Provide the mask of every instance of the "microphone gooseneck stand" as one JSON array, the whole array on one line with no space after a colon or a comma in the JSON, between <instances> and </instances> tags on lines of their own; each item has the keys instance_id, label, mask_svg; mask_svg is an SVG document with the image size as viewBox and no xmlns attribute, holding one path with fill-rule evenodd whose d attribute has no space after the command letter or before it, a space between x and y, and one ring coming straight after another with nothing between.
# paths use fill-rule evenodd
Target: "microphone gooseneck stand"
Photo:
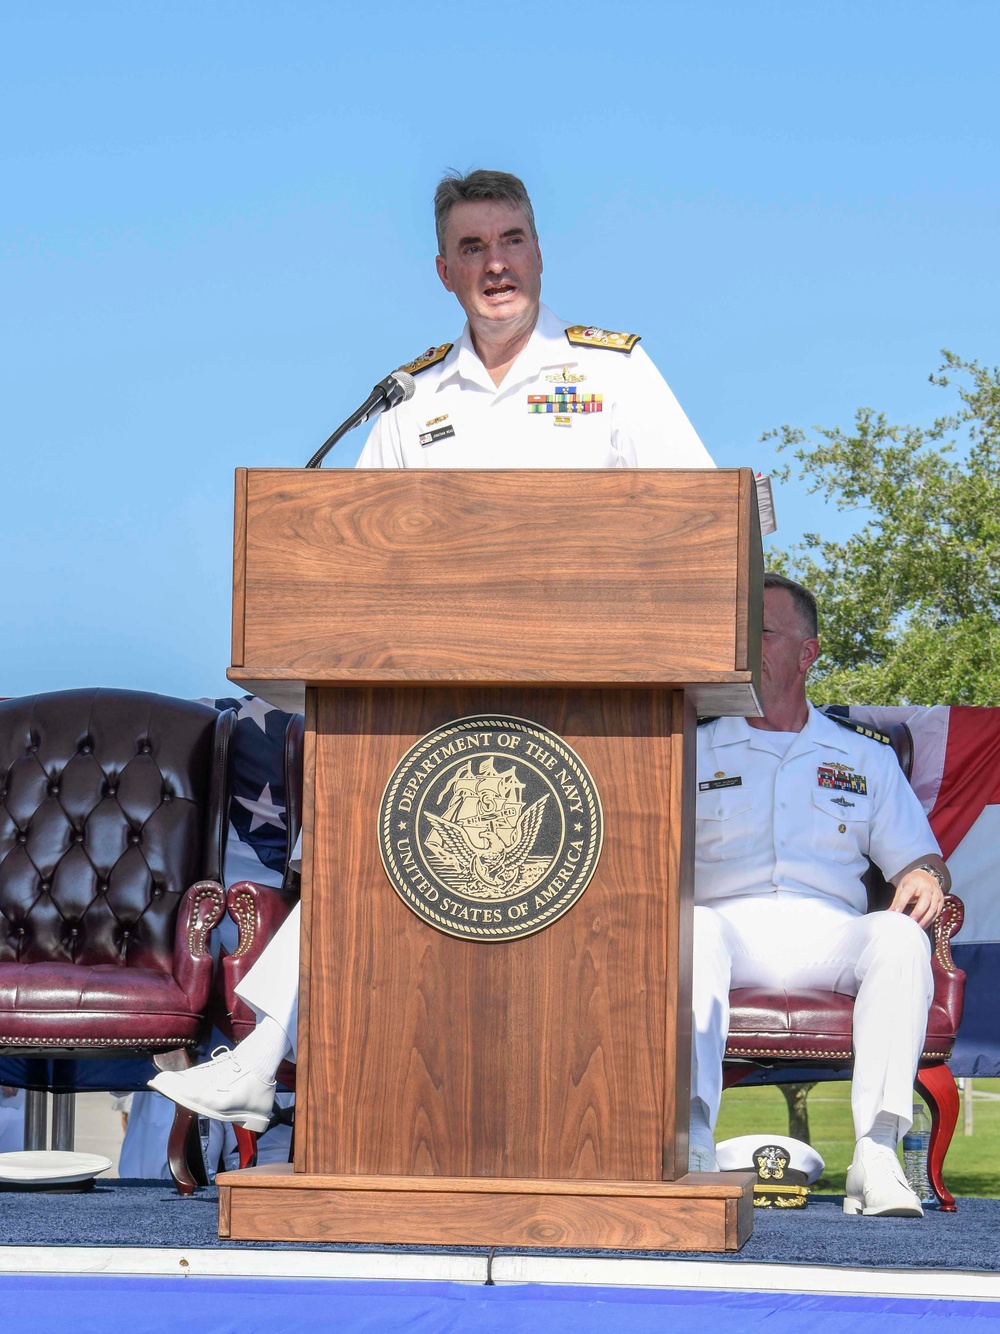
<instances>
[{"instance_id":1,"label":"microphone gooseneck stand","mask_svg":"<svg viewBox=\"0 0 1000 1334\"><path fill-rule=\"evenodd\" d=\"M374 388L363 404L343 423L333 433L304 466L308 469L317 468L330 450L344 435L373 416L381 412L390 410L413 397L416 382L408 372L401 368L383 378Z\"/></svg>"},{"instance_id":2,"label":"microphone gooseneck stand","mask_svg":"<svg viewBox=\"0 0 1000 1334\"><path fill-rule=\"evenodd\" d=\"M340 425L314 454L306 464L305 468L318 468L327 454L341 438L366 420L373 410L384 398L384 393L380 388L376 388L359 408Z\"/></svg>"}]
</instances>

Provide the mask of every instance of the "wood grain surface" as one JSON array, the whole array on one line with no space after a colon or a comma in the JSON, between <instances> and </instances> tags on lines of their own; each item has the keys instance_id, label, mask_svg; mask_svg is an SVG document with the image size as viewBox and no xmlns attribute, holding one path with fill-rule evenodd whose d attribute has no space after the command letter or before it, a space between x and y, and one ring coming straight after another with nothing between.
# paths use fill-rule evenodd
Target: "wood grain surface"
<instances>
[{"instance_id":1,"label":"wood grain surface","mask_svg":"<svg viewBox=\"0 0 1000 1334\"><path fill-rule=\"evenodd\" d=\"M755 483L749 470L740 470L740 487L737 571L737 644L741 646L744 656L737 658L736 667L759 673L762 624L762 606L764 561ZM748 491L754 492L751 500Z\"/></svg>"},{"instance_id":2,"label":"wood grain surface","mask_svg":"<svg viewBox=\"0 0 1000 1334\"><path fill-rule=\"evenodd\" d=\"M663 1043L668 1056L673 1052L673 1075L663 1081L663 1178L668 1181L686 1175L689 1154L690 1064L692 1022L691 967L693 944L694 862L694 821L696 765L696 717L693 702L682 692L671 693L671 733L669 738L668 803L666 809L667 863L666 872L669 891L666 897L664 952L667 977L674 982L666 988Z\"/></svg>"},{"instance_id":3,"label":"wood grain surface","mask_svg":"<svg viewBox=\"0 0 1000 1334\"><path fill-rule=\"evenodd\" d=\"M689 1041L672 1036L670 1019L689 1007L689 953L681 947L690 917L690 858L673 817L686 800L676 758L681 753L674 729L685 720L673 691L347 690L315 691L315 778L312 804L304 809L311 839L303 901L303 983L300 1002L299 1088L307 1109L296 1136L296 1169L317 1172L659 1181L686 1159L676 1120L687 1120ZM605 846L593 880L572 909L535 936L498 942L459 940L428 926L404 905L390 885L380 862L378 809L384 786L404 752L437 725L481 711L510 713L550 728L575 749L593 777L604 805Z\"/></svg>"},{"instance_id":4,"label":"wood grain surface","mask_svg":"<svg viewBox=\"0 0 1000 1334\"><path fill-rule=\"evenodd\" d=\"M237 662L235 610L233 679L314 684L393 681L493 683L651 683L669 686L713 681L752 701L754 664L748 665L748 631L739 604L756 499L748 470L443 471L250 470L246 475L246 541L245 598L242 656Z\"/></svg>"},{"instance_id":5,"label":"wood grain surface","mask_svg":"<svg viewBox=\"0 0 1000 1334\"><path fill-rule=\"evenodd\" d=\"M762 716L758 692L758 674L747 671L727 674L707 674L704 681L683 684L684 691L699 716ZM286 712L303 712L308 691L324 682L288 678L281 670L270 674L259 670L231 667L227 672L228 678L251 694L258 696ZM584 683L591 688L613 688L621 684L613 681L594 680ZM496 682L463 680L465 686L492 685ZM368 684L368 673L357 673L357 684ZM400 684L411 684L410 680L400 675ZM391 673L381 673L385 680L392 679ZM623 689L639 684L625 682ZM513 680L512 685L525 684Z\"/></svg>"},{"instance_id":6,"label":"wood grain surface","mask_svg":"<svg viewBox=\"0 0 1000 1334\"><path fill-rule=\"evenodd\" d=\"M237 480L232 678L283 707L306 708L299 1107L293 1177L241 1174L220 1179L220 1224L238 1238L735 1249L752 1231L751 1190L687 1178L694 712L758 713L761 544L750 472L388 472L241 470ZM404 753L431 729L469 714L510 713L550 728L576 750L594 778L604 807L604 850L590 885L570 910L534 936L495 942L457 940L416 917L391 888L379 858L379 806L384 786Z\"/></svg>"},{"instance_id":7,"label":"wood grain surface","mask_svg":"<svg viewBox=\"0 0 1000 1334\"><path fill-rule=\"evenodd\" d=\"M291 1163L271 1163L245 1169L220 1172L216 1178L220 1186L252 1187L262 1190L286 1189L303 1191L320 1188L350 1192L384 1188L387 1192L407 1194L449 1193L541 1195L555 1194L600 1197L633 1196L646 1199L684 1198L741 1199L747 1180L752 1185L756 1178L753 1172L717 1172L688 1173L672 1182L591 1180L428 1177L417 1176L345 1174L303 1174L296 1171Z\"/></svg>"},{"instance_id":8,"label":"wood grain surface","mask_svg":"<svg viewBox=\"0 0 1000 1334\"><path fill-rule=\"evenodd\" d=\"M246 575L247 472L247 468L236 469L235 479L233 585L232 640L232 665L239 668L244 662L246 595L245 581Z\"/></svg>"},{"instance_id":9,"label":"wood grain surface","mask_svg":"<svg viewBox=\"0 0 1000 1334\"><path fill-rule=\"evenodd\" d=\"M675 1183L587 1182L338 1177L281 1173L273 1167L219 1175L220 1235L234 1239L492 1246L585 1247L624 1249L734 1251L750 1237L753 1225L753 1174L700 1174Z\"/></svg>"}]
</instances>

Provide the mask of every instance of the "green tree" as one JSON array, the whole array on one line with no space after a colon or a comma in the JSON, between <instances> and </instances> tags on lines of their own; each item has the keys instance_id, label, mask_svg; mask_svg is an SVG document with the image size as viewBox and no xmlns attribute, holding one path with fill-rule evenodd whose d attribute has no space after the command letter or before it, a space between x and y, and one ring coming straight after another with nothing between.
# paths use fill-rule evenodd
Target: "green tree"
<instances>
[{"instance_id":1,"label":"green tree","mask_svg":"<svg viewBox=\"0 0 1000 1334\"><path fill-rule=\"evenodd\" d=\"M857 511L861 525L851 537L839 542L810 533L788 551L771 551L770 565L814 590L820 603L823 653L811 677L810 696L820 703L1000 705L1000 367L991 369L944 352L944 363L930 381L958 393L955 409L926 429L891 425L884 415L867 408L858 410L852 431L817 428L810 434L787 425L765 435L792 453L809 488L844 511Z\"/></svg>"}]
</instances>

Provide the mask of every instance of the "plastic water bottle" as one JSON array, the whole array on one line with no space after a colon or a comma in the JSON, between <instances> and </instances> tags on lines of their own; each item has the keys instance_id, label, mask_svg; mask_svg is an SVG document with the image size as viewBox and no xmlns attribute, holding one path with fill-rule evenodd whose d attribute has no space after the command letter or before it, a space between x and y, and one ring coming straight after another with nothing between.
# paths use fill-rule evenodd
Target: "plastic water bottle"
<instances>
[{"instance_id":1,"label":"plastic water bottle","mask_svg":"<svg viewBox=\"0 0 1000 1334\"><path fill-rule=\"evenodd\" d=\"M930 1119L922 1100L915 1100L913 1106L913 1118L911 1127L903 1138L903 1164L907 1183L921 1202L933 1202L937 1199L930 1186L927 1173L928 1152L930 1137Z\"/></svg>"}]
</instances>

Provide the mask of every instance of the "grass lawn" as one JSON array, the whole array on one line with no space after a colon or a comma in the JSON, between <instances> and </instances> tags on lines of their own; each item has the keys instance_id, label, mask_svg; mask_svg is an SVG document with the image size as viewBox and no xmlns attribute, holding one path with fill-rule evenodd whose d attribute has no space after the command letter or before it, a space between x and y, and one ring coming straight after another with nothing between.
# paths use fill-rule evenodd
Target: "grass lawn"
<instances>
[{"instance_id":1,"label":"grass lawn","mask_svg":"<svg viewBox=\"0 0 1000 1334\"><path fill-rule=\"evenodd\" d=\"M1000 1079L974 1080L973 1135L964 1135L961 1113L945 1163L943 1178L954 1195L1000 1198ZM841 1194L854 1147L849 1081L818 1083L809 1094L808 1103L811 1142L825 1160L825 1173L812 1189ZM788 1122L786 1101L778 1088L771 1085L744 1089L736 1087L724 1092L716 1133L717 1142L734 1136L760 1132L763 1138L774 1132L787 1133Z\"/></svg>"}]
</instances>

